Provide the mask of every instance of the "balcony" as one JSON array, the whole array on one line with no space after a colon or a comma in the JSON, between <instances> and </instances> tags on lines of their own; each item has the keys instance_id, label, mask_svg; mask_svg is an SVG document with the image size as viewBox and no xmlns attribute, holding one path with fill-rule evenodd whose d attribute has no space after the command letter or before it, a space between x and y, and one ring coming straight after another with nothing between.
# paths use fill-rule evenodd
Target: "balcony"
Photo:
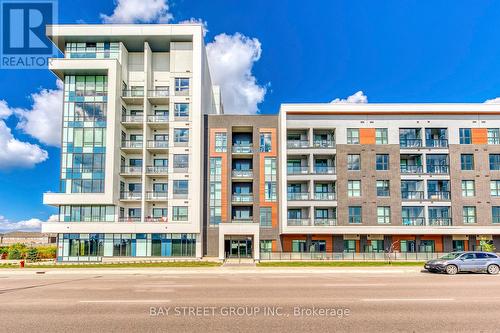
<instances>
[{"instance_id":1,"label":"balcony","mask_svg":"<svg viewBox=\"0 0 500 333\"><path fill-rule=\"evenodd\" d=\"M232 170L232 176L233 178L244 179L249 179L253 178L253 170Z\"/></svg>"},{"instance_id":2,"label":"balcony","mask_svg":"<svg viewBox=\"0 0 500 333\"><path fill-rule=\"evenodd\" d=\"M421 139L415 138L400 138L400 148L420 148L423 146L422 141Z\"/></svg>"},{"instance_id":3,"label":"balcony","mask_svg":"<svg viewBox=\"0 0 500 333\"><path fill-rule=\"evenodd\" d=\"M427 173L434 174L448 174L449 172L449 166L447 165L427 165Z\"/></svg>"},{"instance_id":4,"label":"balcony","mask_svg":"<svg viewBox=\"0 0 500 333\"><path fill-rule=\"evenodd\" d=\"M168 166L147 166L146 169L146 173L149 174L157 175L162 174L168 174Z\"/></svg>"},{"instance_id":5,"label":"balcony","mask_svg":"<svg viewBox=\"0 0 500 333\"><path fill-rule=\"evenodd\" d=\"M288 165L287 170L288 175L307 175L309 172L309 167L307 166L289 166Z\"/></svg>"},{"instance_id":6,"label":"balcony","mask_svg":"<svg viewBox=\"0 0 500 333\"><path fill-rule=\"evenodd\" d=\"M424 191L401 191L402 199L403 200L423 200L424 198Z\"/></svg>"},{"instance_id":7,"label":"balcony","mask_svg":"<svg viewBox=\"0 0 500 333\"><path fill-rule=\"evenodd\" d=\"M155 90L148 90L147 97L148 95L148 99L151 103L152 104L156 105L163 104L168 104L169 102L169 90L167 89L157 89Z\"/></svg>"},{"instance_id":8,"label":"balcony","mask_svg":"<svg viewBox=\"0 0 500 333\"><path fill-rule=\"evenodd\" d=\"M123 90L122 93L122 98L125 103L132 105L142 105L144 101L144 91L142 90Z\"/></svg>"},{"instance_id":9,"label":"balcony","mask_svg":"<svg viewBox=\"0 0 500 333\"><path fill-rule=\"evenodd\" d=\"M143 141L135 140L123 140L121 144L122 149L127 150L133 152L141 152L143 147Z\"/></svg>"},{"instance_id":10,"label":"balcony","mask_svg":"<svg viewBox=\"0 0 500 333\"><path fill-rule=\"evenodd\" d=\"M253 217L244 218L242 217L232 217L232 223L252 223L254 222Z\"/></svg>"},{"instance_id":11,"label":"balcony","mask_svg":"<svg viewBox=\"0 0 500 333\"><path fill-rule=\"evenodd\" d=\"M120 193L120 198L121 200L134 201L138 201L142 199L142 192L136 191L123 191L121 192Z\"/></svg>"},{"instance_id":12,"label":"balcony","mask_svg":"<svg viewBox=\"0 0 500 333\"><path fill-rule=\"evenodd\" d=\"M450 200L451 198L451 193L448 191L428 191L428 199L431 200Z\"/></svg>"},{"instance_id":13,"label":"balcony","mask_svg":"<svg viewBox=\"0 0 500 333\"><path fill-rule=\"evenodd\" d=\"M309 148L309 141L307 140L288 140L287 143L287 147L290 149L294 149Z\"/></svg>"},{"instance_id":14,"label":"balcony","mask_svg":"<svg viewBox=\"0 0 500 333\"><path fill-rule=\"evenodd\" d=\"M123 175L127 175L136 176L141 174L142 172L142 166L121 166L120 173Z\"/></svg>"},{"instance_id":15,"label":"balcony","mask_svg":"<svg viewBox=\"0 0 500 333\"><path fill-rule=\"evenodd\" d=\"M428 223L429 226L452 226L452 222L451 218L439 217L435 217L437 218L429 218Z\"/></svg>"},{"instance_id":16,"label":"balcony","mask_svg":"<svg viewBox=\"0 0 500 333\"><path fill-rule=\"evenodd\" d=\"M146 192L146 199L149 200L166 200L168 196L168 192L166 191L150 191Z\"/></svg>"},{"instance_id":17,"label":"balcony","mask_svg":"<svg viewBox=\"0 0 500 333\"><path fill-rule=\"evenodd\" d=\"M313 143L313 148L326 149L331 149L335 148L335 142L332 140L314 140Z\"/></svg>"},{"instance_id":18,"label":"balcony","mask_svg":"<svg viewBox=\"0 0 500 333\"><path fill-rule=\"evenodd\" d=\"M427 139L426 142L426 147L429 148L448 148L448 140L446 139Z\"/></svg>"},{"instance_id":19,"label":"balcony","mask_svg":"<svg viewBox=\"0 0 500 333\"><path fill-rule=\"evenodd\" d=\"M163 125L168 124L169 120L169 115L167 114L165 115L148 115L147 118L147 122L151 125L158 125L162 124Z\"/></svg>"},{"instance_id":20,"label":"balcony","mask_svg":"<svg viewBox=\"0 0 500 333\"><path fill-rule=\"evenodd\" d=\"M169 141L167 140L148 140L147 144L147 148L152 151L163 151L169 148Z\"/></svg>"},{"instance_id":21,"label":"balcony","mask_svg":"<svg viewBox=\"0 0 500 333\"><path fill-rule=\"evenodd\" d=\"M118 220L118 222L128 222L132 223L141 222L141 217L119 217Z\"/></svg>"},{"instance_id":22,"label":"balcony","mask_svg":"<svg viewBox=\"0 0 500 333\"><path fill-rule=\"evenodd\" d=\"M288 218L287 223L288 226L310 226L311 224L311 220L308 218L296 218L294 219Z\"/></svg>"},{"instance_id":23,"label":"balcony","mask_svg":"<svg viewBox=\"0 0 500 333\"><path fill-rule=\"evenodd\" d=\"M332 175L336 173L336 168L332 166L315 166L313 170L314 174L323 175Z\"/></svg>"},{"instance_id":24,"label":"balcony","mask_svg":"<svg viewBox=\"0 0 500 333\"><path fill-rule=\"evenodd\" d=\"M336 226L337 224L337 220L334 218L315 218L314 221L314 226Z\"/></svg>"},{"instance_id":25,"label":"balcony","mask_svg":"<svg viewBox=\"0 0 500 333\"><path fill-rule=\"evenodd\" d=\"M147 216L149 217L145 217L145 222L168 222L168 218L167 216L155 217Z\"/></svg>"},{"instance_id":26,"label":"balcony","mask_svg":"<svg viewBox=\"0 0 500 333\"><path fill-rule=\"evenodd\" d=\"M235 203L249 203L253 202L253 194L245 193L233 193L232 196L232 202Z\"/></svg>"},{"instance_id":27,"label":"balcony","mask_svg":"<svg viewBox=\"0 0 500 333\"><path fill-rule=\"evenodd\" d=\"M314 200L323 201L332 201L336 200L336 194L333 192L318 192L314 193Z\"/></svg>"},{"instance_id":28,"label":"balcony","mask_svg":"<svg viewBox=\"0 0 500 333\"><path fill-rule=\"evenodd\" d=\"M232 149L232 153L235 154L253 154L253 146L251 143L247 144L239 143L241 144L233 144Z\"/></svg>"},{"instance_id":29,"label":"balcony","mask_svg":"<svg viewBox=\"0 0 500 333\"><path fill-rule=\"evenodd\" d=\"M143 122L143 115L141 114L132 115L128 114L124 114L126 115L122 115L121 121L124 126L128 128L133 127L141 127L141 126Z\"/></svg>"},{"instance_id":30,"label":"balcony","mask_svg":"<svg viewBox=\"0 0 500 333\"><path fill-rule=\"evenodd\" d=\"M423 166L421 165L401 165L400 168L400 172L404 174L419 174L423 173Z\"/></svg>"},{"instance_id":31,"label":"balcony","mask_svg":"<svg viewBox=\"0 0 500 333\"><path fill-rule=\"evenodd\" d=\"M288 193L287 194L287 199L291 201L304 201L309 200L309 193L305 192L302 193L290 192Z\"/></svg>"},{"instance_id":32,"label":"balcony","mask_svg":"<svg viewBox=\"0 0 500 333\"><path fill-rule=\"evenodd\" d=\"M407 218L403 217L402 220L402 225L405 226L425 226L425 218Z\"/></svg>"}]
</instances>

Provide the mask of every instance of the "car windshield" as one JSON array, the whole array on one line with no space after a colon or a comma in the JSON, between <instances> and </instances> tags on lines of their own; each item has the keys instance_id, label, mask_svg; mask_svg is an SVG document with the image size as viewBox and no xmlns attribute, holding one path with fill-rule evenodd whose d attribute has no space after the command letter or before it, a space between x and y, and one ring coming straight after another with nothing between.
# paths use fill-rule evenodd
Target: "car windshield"
<instances>
[{"instance_id":1,"label":"car windshield","mask_svg":"<svg viewBox=\"0 0 500 333\"><path fill-rule=\"evenodd\" d=\"M449 253L441 257L439 258L441 259L449 260L451 259L455 259L463 253Z\"/></svg>"}]
</instances>

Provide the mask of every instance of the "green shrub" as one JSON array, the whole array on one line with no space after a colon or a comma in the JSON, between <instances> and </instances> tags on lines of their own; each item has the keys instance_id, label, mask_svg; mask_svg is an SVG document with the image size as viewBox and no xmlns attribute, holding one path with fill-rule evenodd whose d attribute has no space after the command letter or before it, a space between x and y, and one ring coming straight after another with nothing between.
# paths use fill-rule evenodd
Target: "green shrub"
<instances>
[{"instance_id":1,"label":"green shrub","mask_svg":"<svg viewBox=\"0 0 500 333\"><path fill-rule=\"evenodd\" d=\"M17 248L11 248L8 253L8 259L11 260L17 260L22 259L23 256L21 251Z\"/></svg>"},{"instance_id":2,"label":"green shrub","mask_svg":"<svg viewBox=\"0 0 500 333\"><path fill-rule=\"evenodd\" d=\"M38 261L39 257L38 256L38 252L37 248L30 248L27 253L26 256L27 260L33 262L34 262Z\"/></svg>"},{"instance_id":3,"label":"green shrub","mask_svg":"<svg viewBox=\"0 0 500 333\"><path fill-rule=\"evenodd\" d=\"M38 253L38 258L41 259L52 259L56 258L56 254L57 250L56 246L39 246L41 247L37 247Z\"/></svg>"}]
</instances>

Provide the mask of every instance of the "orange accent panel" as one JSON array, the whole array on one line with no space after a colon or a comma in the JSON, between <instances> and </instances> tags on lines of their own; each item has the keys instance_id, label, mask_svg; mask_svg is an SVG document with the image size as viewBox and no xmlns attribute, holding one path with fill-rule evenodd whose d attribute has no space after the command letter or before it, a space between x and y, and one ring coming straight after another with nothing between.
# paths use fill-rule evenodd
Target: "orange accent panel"
<instances>
[{"instance_id":1,"label":"orange accent panel","mask_svg":"<svg viewBox=\"0 0 500 333\"><path fill-rule=\"evenodd\" d=\"M487 135L487 129L485 128L473 128L471 129L472 139L472 144L487 144L488 140Z\"/></svg>"},{"instance_id":2,"label":"orange accent panel","mask_svg":"<svg viewBox=\"0 0 500 333\"><path fill-rule=\"evenodd\" d=\"M282 244L283 252L292 252L292 240L306 240L306 236L304 235L285 235L283 236L282 237Z\"/></svg>"},{"instance_id":3,"label":"orange accent panel","mask_svg":"<svg viewBox=\"0 0 500 333\"><path fill-rule=\"evenodd\" d=\"M360 253L361 252L360 249L360 240L356 240L356 246L355 244L356 248L356 253Z\"/></svg>"},{"instance_id":4,"label":"orange accent panel","mask_svg":"<svg viewBox=\"0 0 500 333\"><path fill-rule=\"evenodd\" d=\"M219 133L223 132L227 133L227 129L222 128L218 129L213 127L210 131L210 136L209 140L210 144L209 151L210 157L221 157L221 222L224 223L228 222L228 204L229 200L228 193L227 161L228 159L227 152L215 152L215 133Z\"/></svg>"},{"instance_id":5,"label":"orange accent panel","mask_svg":"<svg viewBox=\"0 0 500 333\"><path fill-rule=\"evenodd\" d=\"M359 129L360 139L360 144L375 144L375 129L373 128L361 128Z\"/></svg>"},{"instance_id":6,"label":"orange accent panel","mask_svg":"<svg viewBox=\"0 0 500 333\"><path fill-rule=\"evenodd\" d=\"M277 249L277 242L276 240L272 240L272 252L275 252L279 251Z\"/></svg>"},{"instance_id":7,"label":"orange accent panel","mask_svg":"<svg viewBox=\"0 0 500 333\"><path fill-rule=\"evenodd\" d=\"M469 240L464 240L464 251L469 251Z\"/></svg>"},{"instance_id":8,"label":"orange accent panel","mask_svg":"<svg viewBox=\"0 0 500 333\"><path fill-rule=\"evenodd\" d=\"M439 235L424 235L420 237L420 240L434 240L435 244L435 251L438 252L443 252L443 236Z\"/></svg>"},{"instance_id":9,"label":"orange accent panel","mask_svg":"<svg viewBox=\"0 0 500 333\"><path fill-rule=\"evenodd\" d=\"M325 241L326 245L326 252L333 252L333 244L331 235L313 235L312 238L312 240L320 240Z\"/></svg>"},{"instance_id":10,"label":"orange accent panel","mask_svg":"<svg viewBox=\"0 0 500 333\"><path fill-rule=\"evenodd\" d=\"M393 235L392 238L392 242L394 245L394 251L399 251L401 250L400 243L401 240L416 240L416 238L415 236L407 235Z\"/></svg>"}]
</instances>

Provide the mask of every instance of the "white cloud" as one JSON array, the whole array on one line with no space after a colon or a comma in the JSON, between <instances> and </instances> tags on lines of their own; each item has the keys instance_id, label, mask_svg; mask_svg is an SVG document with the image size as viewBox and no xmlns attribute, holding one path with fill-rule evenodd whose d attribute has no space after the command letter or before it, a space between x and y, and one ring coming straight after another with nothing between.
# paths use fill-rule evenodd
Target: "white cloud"
<instances>
[{"instance_id":1,"label":"white cloud","mask_svg":"<svg viewBox=\"0 0 500 333\"><path fill-rule=\"evenodd\" d=\"M203 36L205 37L208 32L209 32L208 27L208 22L200 18L191 18L187 20L180 21L179 24L201 24L203 29Z\"/></svg>"},{"instance_id":2,"label":"white cloud","mask_svg":"<svg viewBox=\"0 0 500 333\"><path fill-rule=\"evenodd\" d=\"M0 169L6 169L16 167L23 167L28 168L44 161L48 158L48 153L37 145L21 141L15 138L14 137L4 121L0 121Z\"/></svg>"},{"instance_id":3,"label":"white cloud","mask_svg":"<svg viewBox=\"0 0 500 333\"><path fill-rule=\"evenodd\" d=\"M500 97L496 97L498 98L491 99L484 101L484 104L500 104ZM1 114L1 110L0 112Z\"/></svg>"},{"instance_id":4,"label":"white cloud","mask_svg":"<svg viewBox=\"0 0 500 333\"><path fill-rule=\"evenodd\" d=\"M37 218L32 218L28 220L19 221L15 222L9 220L2 216L0 216L0 232L25 231L41 231L41 224L45 222ZM58 215L56 214L55 215L51 215L47 221L49 222L58 221Z\"/></svg>"},{"instance_id":5,"label":"white cloud","mask_svg":"<svg viewBox=\"0 0 500 333\"><path fill-rule=\"evenodd\" d=\"M169 7L168 0L116 0L115 2L116 6L112 15L109 16L101 13L100 16L104 23L168 23L173 19L173 15L169 11Z\"/></svg>"},{"instance_id":6,"label":"white cloud","mask_svg":"<svg viewBox=\"0 0 500 333\"><path fill-rule=\"evenodd\" d=\"M61 136L63 101L63 81L57 80L57 89L53 90L44 89L39 92L31 95L33 102L31 110L21 109L17 109L13 111L20 119L17 128L37 139L44 144L52 146L60 146L61 140ZM0 111L1 114L1 106Z\"/></svg>"},{"instance_id":7,"label":"white cloud","mask_svg":"<svg viewBox=\"0 0 500 333\"><path fill-rule=\"evenodd\" d=\"M0 119L5 119L9 117L13 112L9 107L6 101L2 100L0 100Z\"/></svg>"},{"instance_id":8,"label":"white cloud","mask_svg":"<svg viewBox=\"0 0 500 333\"><path fill-rule=\"evenodd\" d=\"M250 38L239 33L232 35L223 34L216 35L213 42L207 44L207 53L213 84L220 86L222 91L222 98L225 112L236 114L253 114L258 112L258 104L263 101L267 90L265 86L260 86L252 72L253 65L260 59L262 51L260 41L256 38Z\"/></svg>"},{"instance_id":9,"label":"white cloud","mask_svg":"<svg viewBox=\"0 0 500 333\"><path fill-rule=\"evenodd\" d=\"M361 91L359 91L354 94L350 96L349 96L345 99L341 99L337 98L331 101L331 103L346 104L361 104L368 103L368 99L366 95Z\"/></svg>"}]
</instances>

